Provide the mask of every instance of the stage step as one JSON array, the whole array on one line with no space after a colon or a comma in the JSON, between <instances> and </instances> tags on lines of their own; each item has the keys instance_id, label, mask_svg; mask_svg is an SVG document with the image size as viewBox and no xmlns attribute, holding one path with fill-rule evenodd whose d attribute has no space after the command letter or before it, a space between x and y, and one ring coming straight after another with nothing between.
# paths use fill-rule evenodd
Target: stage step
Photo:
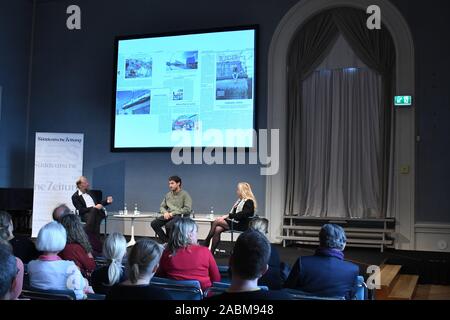
<instances>
[{"instance_id":1,"label":"stage step","mask_svg":"<svg viewBox=\"0 0 450 320\"><path fill-rule=\"evenodd\" d=\"M412 300L418 283L419 276L415 275L399 275L399 276L395 284L390 293L388 298L394 300Z\"/></svg>"},{"instance_id":2,"label":"stage step","mask_svg":"<svg viewBox=\"0 0 450 320\"><path fill-rule=\"evenodd\" d=\"M398 265L384 265L381 270L381 286L384 287L391 287L393 283L400 271L402 266Z\"/></svg>"},{"instance_id":3,"label":"stage step","mask_svg":"<svg viewBox=\"0 0 450 320\"><path fill-rule=\"evenodd\" d=\"M376 295L376 299L380 300L384 300L389 298L389 294L390 294L398 277L399 277L399 273L402 267L403 266L397 265L383 265L381 268L381 289L377 290Z\"/></svg>"}]
</instances>

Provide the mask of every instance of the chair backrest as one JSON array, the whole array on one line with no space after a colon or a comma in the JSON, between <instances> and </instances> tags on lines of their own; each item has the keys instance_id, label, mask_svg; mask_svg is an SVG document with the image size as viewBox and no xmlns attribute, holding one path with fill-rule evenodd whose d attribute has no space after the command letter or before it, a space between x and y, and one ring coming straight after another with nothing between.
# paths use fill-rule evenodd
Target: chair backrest
<instances>
[{"instance_id":1,"label":"chair backrest","mask_svg":"<svg viewBox=\"0 0 450 320\"><path fill-rule=\"evenodd\" d=\"M304 292L300 290L292 289L286 289L286 291L290 293L296 300L346 300L345 297L326 297L316 296L310 293ZM367 287L362 276L358 276L357 279L357 289L354 296L351 300L366 300L367 294Z\"/></svg>"},{"instance_id":2,"label":"chair backrest","mask_svg":"<svg viewBox=\"0 0 450 320\"><path fill-rule=\"evenodd\" d=\"M330 297L316 296L299 290L291 289L284 289L287 293L291 294L294 300L320 300L324 301L335 300L345 300L345 297Z\"/></svg>"},{"instance_id":3,"label":"chair backrest","mask_svg":"<svg viewBox=\"0 0 450 320\"><path fill-rule=\"evenodd\" d=\"M201 288L200 282L197 280L176 280L158 277L153 277L150 283L153 285L163 288L168 291L174 300L203 300L203 292Z\"/></svg>"},{"instance_id":4,"label":"chair backrest","mask_svg":"<svg viewBox=\"0 0 450 320\"><path fill-rule=\"evenodd\" d=\"M46 290L34 288L23 289L20 297L23 299L38 300L77 300L74 291L70 290Z\"/></svg>"},{"instance_id":5,"label":"chair backrest","mask_svg":"<svg viewBox=\"0 0 450 320\"><path fill-rule=\"evenodd\" d=\"M91 190L89 191L93 194L97 201L99 201L99 202L103 200L103 194L101 190Z\"/></svg>"},{"instance_id":6,"label":"chair backrest","mask_svg":"<svg viewBox=\"0 0 450 320\"><path fill-rule=\"evenodd\" d=\"M214 282L212 286L212 287L209 288L205 290L204 295L205 298L214 296L215 295L223 293L231 286L231 284L226 282ZM268 291L269 290L267 286L259 286L260 289L264 291Z\"/></svg>"},{"instance_id":7,"label":"chair backrest","mask_svg":"<svg viewBox=\"0 0 450 320\"><path fill-rule=\"evenodd\" d=\"M87 296L87 300L104 300L106 299L106 295L102 294L94 294L88 293Z\"/></svg>"},{"instance_id":8,"label":"chair backrest","mask_svg":"<svg viewBox=\"0 0 450 320\"><path fill-rule=\"evenodd\" d=\"M368 292L367 286L365 282L364 283L364 279L362 276L358 276L357 279L357 289L354 297L353 300L367 300Z\"/></svg>"}]
</instances>

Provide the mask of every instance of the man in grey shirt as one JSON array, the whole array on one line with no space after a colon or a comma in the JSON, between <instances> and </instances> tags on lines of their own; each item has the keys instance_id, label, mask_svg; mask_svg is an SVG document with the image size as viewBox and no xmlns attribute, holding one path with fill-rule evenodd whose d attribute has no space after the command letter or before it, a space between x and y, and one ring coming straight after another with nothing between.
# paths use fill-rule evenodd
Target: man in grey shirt
<instances>
[{"instance_id":1,"label":"man in grey shirt","mask_svg":"<svg viewBox=\"0 0 450 320\"><path fill-rule=\"evenodd\" d=\"M182 181L180 177L176 176L171 176L169 179L169 186L170 192L166 194L161 204L160 209L161 216L152 221L151 225L155 232L162 242L166 243L169 239L170 229L175 222L182 217L188 217L192 210L192 200L189 194L181 188ZM162 228L164 226L167 232L164 232Z\"/></svg>"}]
</instances>

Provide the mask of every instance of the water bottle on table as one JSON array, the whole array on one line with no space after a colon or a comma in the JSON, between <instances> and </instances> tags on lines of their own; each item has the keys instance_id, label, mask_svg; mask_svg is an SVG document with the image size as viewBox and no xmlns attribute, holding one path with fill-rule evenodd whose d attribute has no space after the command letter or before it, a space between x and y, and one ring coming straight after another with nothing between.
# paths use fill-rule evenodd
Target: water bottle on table
<instances>
[{"instance_id":1,"label":"water bottle on table","mask_svg":"<svg viewBox=\"0 0 450 320\"><path fill-rule=\"evenodd\" d=\"M134 215L139 215L140 214L140 210L139 212L137 204L135 204L134 209Z\"/></svg>"},{"instance_id":2,"label":"water bottle on table","mask_svg":"<svg viewBox=\"0 0 450 320\"><path fill-rule=\"evenodd\" d=\"M211 206L210 210L209 219L214 220L214 207Z\"/></svg>"}]
</instances>

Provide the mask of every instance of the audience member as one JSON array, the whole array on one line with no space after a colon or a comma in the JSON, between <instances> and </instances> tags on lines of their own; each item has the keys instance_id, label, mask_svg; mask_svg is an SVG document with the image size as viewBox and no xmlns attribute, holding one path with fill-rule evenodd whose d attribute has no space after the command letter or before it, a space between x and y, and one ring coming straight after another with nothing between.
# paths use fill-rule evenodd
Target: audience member
<instances>
[{"instance_id":1,"label":"audience member","mask_svg":"<svg viewBox=\"0 0 450 320\"><path fill-rule=\"evenodd\" d=\"M10 214L4 211L0 211L0 238L1 238L7 241L11 244L14 255L26 264L30 261L37 258L39 256L39 252L36 249L34 244L29 237L14 235L14 226Z\"/></svg>"},{"instance_id":2,"label":"audience member","mask_svg":"<svg viewBox=\"0 0 450 320\"><path fill-rule=\"evenodd\" d=\"M293 298L285 291L263 290L258 287L258 281L263 275L267 271L271 248L268 240L261 232L250 229L241 234L237 240L232 254L230 258L230 266L232 274L231 285L227 292L212 297L209 299L218 300L235 300L239 301L248 300L289 300Z\"/></svg>"},{"instance_id":3,"label":"audience member","mask_svg":"<svg viewBox=\"0 0 450 320\"><path fill-rule=\"evenodd\" d=\"M7 245L1 242L0 247L0 300L13 300L17 298L17 293L15 288L15 284L19 276L18 274L17 261L15 257L11 253L11 248ZM22 276L23 279L23 273Z\"/></svg>"},{"instance_id":4,"label":"audience member","mask_svg":"<svg viewBox=\"0 0 450 320\"><path fill-rule=\"evenodd\" d=\"M320 246L316 251L315 256L303 257L299 257L293 267L284 287L295 289L318 296L331 297L344 297L350 300L356 291L357 279L359 272L358 266L350 262L344 261L344 256L343 252L346 245L346 236L343 228L337 225L328 224L323 226L319 234L320 242Z\"/></svg>"},{"instance_id":5,"label":"audience member","mask_svg":"<svg viewBox=\"0 0 450 320\"><path fill-rule=\"evenodd\" d=\"M153 240L144 239L137 242L133 247L128 257L128 277L129 279L120 284L113 286L105 298L108 300L171 300L171 296L168 292L161 288L151 285L150 282L157 269L160 258L163 251L163 248Z\"/></svg>"},{"instance_id":6,"label":"audience member","mask_svg":"<svg viewBox=\"0 0 450 320\"><path fill-rule=\"evenodd\" d=\"M270 258L268 264L268 271L259 279L258 284L260 286L266 286L272 290L280 290L283 288L281 266L280 257L277 248L271 244L271 251ZM249 228L253 229L260 232L266 236L268 232L268 220L265 218L254 218L249 224Z\"/></svg>"},{"instance_id":7,"label":"audience member","mask_svg":"<svg viewBox=\"0 0 450 320\"><path fill-rule=\"evenodd\" d=\"M157 272L157 276L180 280L198 280L203 290L211 286L213 282L219 282L221 278L215 259L207 247L197 245L197 234L198 228L195 222L189 218L181 218L174 223L168 245L162 255L159 268Z\"/></svg>"},{"instance_id":8,"label":"audience member","mask_svg":"<svg viewBox=\"0 0 450 320\"><path fill-rule=\"evenodd\" d=\"M67 234L67 242L65 248L58 255L64 260L71 260L78 266L83 276L90 278L91 273L95 270L96 264L92 253L92 249L87 236L80 219L77 215L66 215L61 218L60 222L64 227Z\"/></svg>"},{"instance_id":9,"label":"audience member","mask_svg":"<svg viewBox=\"0 0 450 320\"><path fill-rule=\"evenodd\" d=\"M95 293L102 294L107 294L113 285L123 282L128 279L127 278L122 262L126 253L127 243L123 235L119 233L111 233L106 239L103 245L103 255L107 261L107 265L97 269L92 273L91 280L91 284Z\"/></svg>"},{"instance_id":10,"label":"audience member","mask_svg":"<svg viewBox=\"0 0 450 320\"><path fill-rule=\"evenodd\" d=\"M70 214L74 214L73 213L67 205L63 204L61 204L54 209L52 213L52 217L54 221L60 222L61 218L66 215Z\"/></svg>"},{"instance_id":11,"label":"audience member","mask_svg":"<svg viewBox=\"0 0 450 320\"><path fill-rule=\"evenodd\" d=\"M89 292L88 282L83 277L79 269L73 261L62 260L57 254L64 249L66 245L67 236L65 228L57 222L54 221L47 224L40 229L36 243L37 249L44 253L36 260L31 261L28 265L29 278L31 287L46 290L73 290L77 299L85 299L85 292Z\"/></svg>"}]
</instances>

